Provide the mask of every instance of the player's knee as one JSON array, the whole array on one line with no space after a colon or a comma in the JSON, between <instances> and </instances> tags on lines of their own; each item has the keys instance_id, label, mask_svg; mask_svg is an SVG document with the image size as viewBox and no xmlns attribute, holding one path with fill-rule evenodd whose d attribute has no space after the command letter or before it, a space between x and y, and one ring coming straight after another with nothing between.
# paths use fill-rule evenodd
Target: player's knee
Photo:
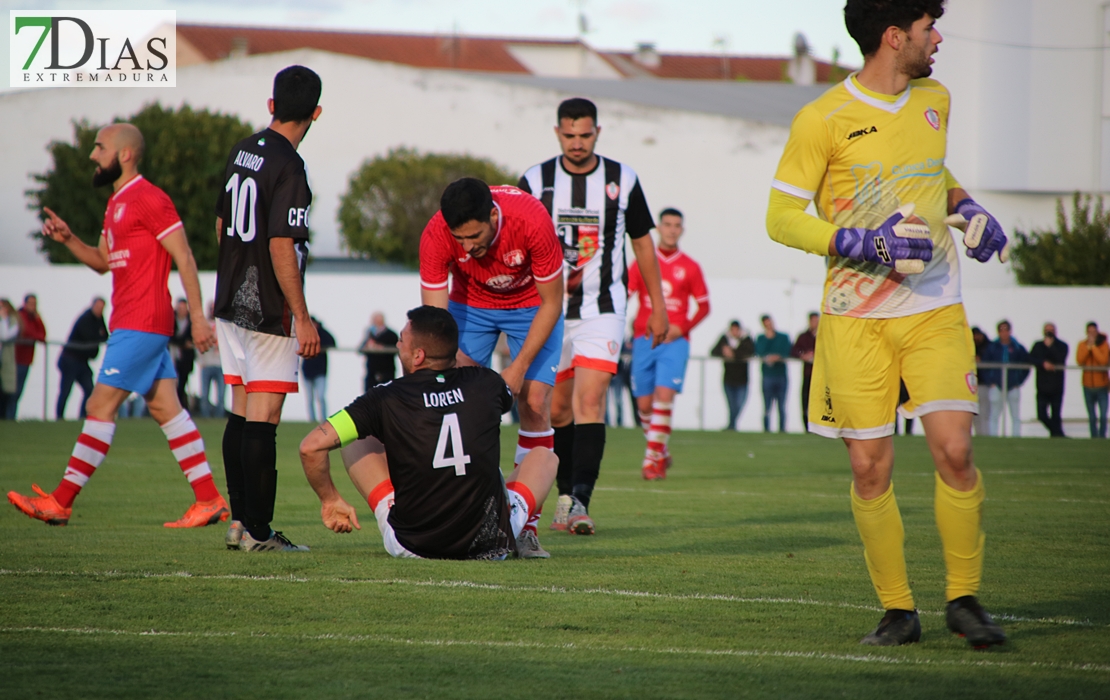
<instances>
[{"instance_id":1,"label":"player's knee","mask_svg":"<svg viewBox=\"0 0 1110 700\"><path fill-rule=\"evenodd\" d=\"M545 416L549 412L547 398L543 392L536 391L527 393L521 402L520 408L527 411L534 416L539 417Z\"/></svg>"},{"instance_id":2,"label":"player's knee","mask_svg":"<svg viewBox=\"0 0 1110 700\"><path fill-rule=\"evenodd\" d=\"M934 458L937 462L939 468L943 468L954 474L968 473L973 472L972 451L970 438L960 435L945 439L933 447Z\"/></svg>"}]
</instances>

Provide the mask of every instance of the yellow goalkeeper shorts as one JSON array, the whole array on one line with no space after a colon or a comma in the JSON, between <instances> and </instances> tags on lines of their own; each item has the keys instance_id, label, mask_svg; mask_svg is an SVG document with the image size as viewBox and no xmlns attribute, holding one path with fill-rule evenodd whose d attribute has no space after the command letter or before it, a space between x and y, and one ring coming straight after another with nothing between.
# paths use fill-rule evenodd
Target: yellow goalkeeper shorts
<instances>
[{"instance_id":1,"label":"yellow goalkeeper shorts","mask_svg":"<svg viewBox=\"0 0 1110 700\"><path fill-rule=\"evenodd\" d=\"M900 379L905 382L910 399L901 406L902 415L911 418L938 411L978 412L976 367L973 341L962 304L954 304L930 311L899 318L865 319L824 314L820 319L810 394L808 423L811 431L830 438L874 439L893 435L900 392Z\"/></svg>"}]
</instances>

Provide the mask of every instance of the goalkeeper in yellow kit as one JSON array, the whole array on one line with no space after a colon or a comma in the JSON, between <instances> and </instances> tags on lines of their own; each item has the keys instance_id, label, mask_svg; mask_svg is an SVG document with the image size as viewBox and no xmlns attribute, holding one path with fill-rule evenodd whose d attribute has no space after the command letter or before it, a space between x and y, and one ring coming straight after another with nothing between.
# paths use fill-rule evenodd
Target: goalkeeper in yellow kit
<instances>
[{"instance_id":1,"label":"goalkeeper in yellow kit","mask_svg":"<svg viewBox=\"0 0 1110 700\"><path fill-rule=\"evenodd\" d=\"M808 428L819 435L845 440L853 472L852 509L863 542L867 567L886 614L862 643L885 646L918 642L921 627L907 577L903 548L904 532L892 484L894 423L891 408L897 404L902 379L911 398L899 408L908 417L920 417L936 467L935 515L947 567L947 626L977 648L1003 643L1006 635L977 602L985 540L982 530L983 478L972 462L971 423L978 409L974 347L961 300L958 250L948 225L965 229L966 255L986 263L995 252L1005 260L1007 239L997 221L972 200L945 167L949 96L942 84L928 78L941 36L933 26L944 10L944 0L846 0L845 25L864 55L864 67L797 113L773 183L767 221L770 236L778 242L829 258L809 405ZM813 199L819 217L804 212Z\"/></svg>"}]
</instances>

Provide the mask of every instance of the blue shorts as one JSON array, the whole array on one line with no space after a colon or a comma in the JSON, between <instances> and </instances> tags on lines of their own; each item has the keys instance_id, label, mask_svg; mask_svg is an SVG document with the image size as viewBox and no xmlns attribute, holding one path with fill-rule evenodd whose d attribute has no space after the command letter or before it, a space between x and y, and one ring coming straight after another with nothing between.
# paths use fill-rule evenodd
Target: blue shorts
<instances>
[{"instance_id":1,"label":"blue shorts","mask_svg":"<svg viewBox=\"0 0 1110 700\"><path fill-rule=\"evenodd\" d=\"M177 379L168 347L169 336L133 330L123 329L112 332L107 342L104 356L97 382L145 396L159 379Z\"/></svg>"},{"instance_id":2,"label":"blue shorts","mask_svg":"<svg viewBox=\"0 0 1110 700\"><path fill-rule=\"evenodd\" d=\"M522 346L539 307L532 307L512 309L481 309L449 301L448 310L456 320L459 330L459 347L469 357L480 365L489 367L494 349L501 331L506 334L511 356L514 360ZM554 386L562 348L563 320L561 315L550 335L527 370L525 378Z\"/></svg>"},{"instance_id":3,"label":"blue shorts","mask_svg":"<svg viewBox=\"0 0 1110 700\"><path fill-rule=\"evenodd\" d=\"M681 338L670 343L663 343L652 349L650 338L636 337L633 341L631 376L631 385L633 396L638 397L651 395L657 387L670 388L681 394L689 355L689 340Z\"/></svg>"}]
</instances>

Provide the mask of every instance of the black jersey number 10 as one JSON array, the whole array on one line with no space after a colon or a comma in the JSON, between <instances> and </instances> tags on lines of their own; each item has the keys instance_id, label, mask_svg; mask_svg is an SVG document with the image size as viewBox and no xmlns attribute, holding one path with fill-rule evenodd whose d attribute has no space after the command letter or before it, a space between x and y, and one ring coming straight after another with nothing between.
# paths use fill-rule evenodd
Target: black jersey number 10
<instances>
[{"instance_id":1,"label":"black jersey number 10","mask_svg":"<svg viewBox=\"0 0 1110 700\"><path fill-rule=\"evenodd\" d=\"M255 207L257 200L257 184L253 177L245 177L240 185L240 177L239 173L233 173L225 186L225 192L229 192L231 196L231 215L227 232L228 237L238 235L245 242L250 242L255 238L257 229Z\"/></svg>"}]
</instances>

